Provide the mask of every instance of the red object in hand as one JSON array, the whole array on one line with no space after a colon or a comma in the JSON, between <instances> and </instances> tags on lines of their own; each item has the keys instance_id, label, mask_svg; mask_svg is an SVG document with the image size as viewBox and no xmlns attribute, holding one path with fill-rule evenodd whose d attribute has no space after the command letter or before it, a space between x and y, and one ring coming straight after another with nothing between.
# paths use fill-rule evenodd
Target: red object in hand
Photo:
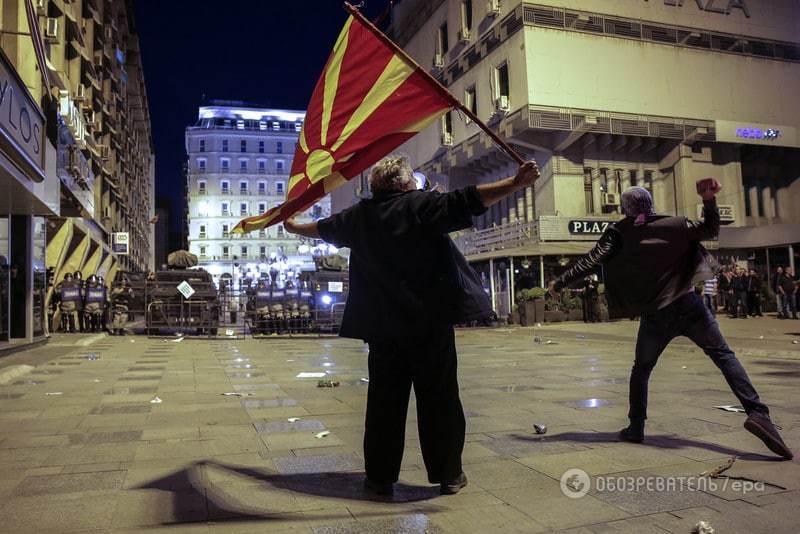
<instances>
[{"instance_id":1,"label":"red object in hand","mask_svg":"<svg viewBox=\"0 0 800 534\"><path fill-rule=\"evenodd\" d=\"M715 196L721 189L721 186L718 181L713 178L707 178L705 179L699 180L696 184L697 193L705 200L709 200Z\"/></svg>"}]
</instances>

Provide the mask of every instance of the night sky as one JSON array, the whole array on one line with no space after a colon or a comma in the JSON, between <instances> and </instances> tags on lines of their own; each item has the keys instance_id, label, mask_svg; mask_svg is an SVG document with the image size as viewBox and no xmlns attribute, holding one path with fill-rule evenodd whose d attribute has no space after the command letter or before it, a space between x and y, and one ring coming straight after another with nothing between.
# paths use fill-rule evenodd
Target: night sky
<instances>
[{"instance_id":1,"label":"night sky","mask_svg":"<svg viewBox=\"0 0 800 534\"><path fill-rule=\"evenodd\" d=\"M242 100L276 108L305 109L319 75L347 16L339 0L195 0L136 0L136 24L139 33L155 148L156 168L156 197L169 197L173 213L172 226L177 229L177 218L184 205L181 169L185 159L184 128L196 121L198 108L205 99ZM361 9L371 21L385 10L388 0L369 0Z\"/></svg>"}]
</instances>

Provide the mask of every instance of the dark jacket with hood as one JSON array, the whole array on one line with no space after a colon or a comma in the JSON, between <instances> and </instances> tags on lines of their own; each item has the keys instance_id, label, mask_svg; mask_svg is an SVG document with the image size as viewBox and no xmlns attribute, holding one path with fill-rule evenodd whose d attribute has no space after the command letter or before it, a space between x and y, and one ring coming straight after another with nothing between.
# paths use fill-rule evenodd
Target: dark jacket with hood
<instances>
[{"instance_id":1,"label":"dark jacket with hood","mask_svg":"<svg viewBox=\"0 0 800 534\"><path fill-rule=\"evenodd\" d=\"M337 246L350 248L350 288L339 335L369 341L400 339L422 332L431 325L455 324L489 316L492 310L479 278L449 238L448 233L471 227L473 217L486 211L475 186L446 193L415 191L393 193L362 200L357 204L337 214L319 221L317 227L322 239Z\"/></svg>"},{"instance_id":2,"label":"dark jacket with hood","mask_svg":"<svg viewBox=\"0 0 800 534\"><path fill-rule=\"evenodd\" d=\"M644 224L636 225L633 217L627 217L609 227L586 257L580 259L556 281L556 291L581 279L603 265L609 314L611 318L633 317L654 312L667 306L692 289L694 284L713 276L715 262L699 242L717 237L719 229L719 213L716 200L704 201L704 222L692 221L684 217L674 217L655 215L648 216Z\"/></svg>"}]
</instances>

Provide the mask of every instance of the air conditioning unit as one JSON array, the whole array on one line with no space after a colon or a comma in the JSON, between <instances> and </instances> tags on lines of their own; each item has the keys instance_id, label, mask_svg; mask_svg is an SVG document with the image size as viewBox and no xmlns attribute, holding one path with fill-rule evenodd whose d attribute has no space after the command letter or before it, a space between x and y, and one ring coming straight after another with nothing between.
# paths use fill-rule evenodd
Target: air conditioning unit
<instances>
[{"instance_id":1,"label":"air conditioning unit","mask_svg":"<svg viewBox=\"0 0 800 534\"><path fill-rule=\"evenodd\" d=\"M441 145L444 146L453 146L454 140L453 142L453 137L452 133L444 132L443 131L441 138Z\"/></svg>"},{"instance_id":2,"label":"air conditioning unit","mask_svg":"<svg viewBox=\"0 0 800 534\"><path fill-rule=\"evenodd\" d=\"M620 206L620 199L618 194L614 193L604 193L602 196L603 205L608 206Z\"/></svg>"},{"instance_id":3,"label":"air conditioning unit","mask_svg":"<svg viewBox=\"0 0 800 534\"><path fill-rule=\"evenodd\" d=\"M36 10L38 15L46 15L48 0L34 0L34 6Z\"/></svg>"},{"instance_id":4,"label":"air conditioning unit","mask_svg":"<svg viewBox=\"0 0 800 534\"><path fill-rule=\"evenodd\" d=\"M496 110L502 112L506 112L510 111L510 107L509 98L507 95L502 95L497 98L495 102L495 106Z\"/></svg>"},{"instance_id":5,"label":"air conditioning unit","mask_svg":"<svg viewBox=\"0 0 800 534\"><path fill-rule=\"evenodd\" d=\"M500 13L500 0L487 0L487 15L493 17L497 17Z\"/></svg>"},{"instance_id":6,"label":"air conditioning unit","mask_svg":"<svg viewBox=\"0 0 800 534\"><path fill-rule=\"evenodd\" d=\"M86 92L86 86L82 84L78 84L75 95L75 101L80 102L81 102L87 99Z\"/></svg>"},{"instance_id":7,"label":"air conditioning unit","mask_svg":"<svg viewBox=\"0 0 800 534\"><path fill-rule=\"evenodd\" d=\"M460 42L463 43L467 43L470 41L471 33L470 29L466 28L462 28L459 32L458 37Z\"/></svg>"},{"instance_id":8,"label":"air conditioning unit","mask_svg":"<svg viewBox=\"0 0 800 534\"><path fill-rule=\"evenodd\" d=\"M46 19L45 32L45 39L49 42L56 42L58 39L58 19L49 17Z\"/></svg>"},{"instance_id":9,"label":"air conditioning unit","mask_svg":"<svg viewBox=\"0 0 800 534\"><path fill-rule=\"evenodd\" d=\"M444 57L442 54L436 53L433 59L433 66L438 69L442 69L444 66Z\"/></svg>"}]
</instances>

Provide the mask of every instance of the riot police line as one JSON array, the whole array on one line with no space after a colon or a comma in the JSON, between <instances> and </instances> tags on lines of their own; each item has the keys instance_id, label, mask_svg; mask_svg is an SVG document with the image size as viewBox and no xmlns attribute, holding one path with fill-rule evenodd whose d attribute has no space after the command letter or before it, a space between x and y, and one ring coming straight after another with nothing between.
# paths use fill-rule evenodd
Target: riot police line
<instances>
[{"instance_id":1,"label":"riot police line","mask_svg":"<svg viewBox=\"0 0 800 534\"><path fill-rule=\"evenodd\" d=\"M48 312L50 332L58 330L67 333L96 333L106 331L112 334L124 334L127 321L128 306L132 291L124 277L110 292L102 276L92 275L84 281L80 270L73 273L66 273L63 280L55 287ZM58 314L58 324L54 323Z\"/></svg>"}]
</instances>

